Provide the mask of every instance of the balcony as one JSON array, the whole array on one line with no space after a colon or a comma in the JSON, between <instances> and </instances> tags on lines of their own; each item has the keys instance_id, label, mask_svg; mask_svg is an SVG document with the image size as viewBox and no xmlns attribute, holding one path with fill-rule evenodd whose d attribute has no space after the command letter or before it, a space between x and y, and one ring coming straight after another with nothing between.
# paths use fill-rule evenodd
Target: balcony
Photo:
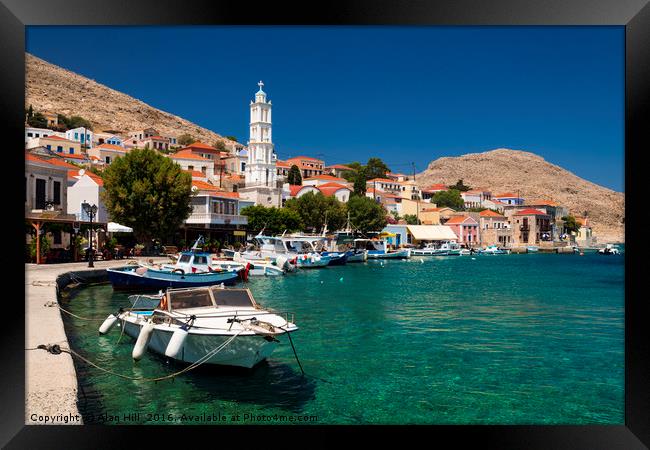
<instances>
[{"instance_id":1,"label":"balcony","mask_svg":"<svg viewBox=\"0 0 650 450\"><path fill-rule=\"evenodd\" d=\"M215 213L192 213L188 219L186 219L185 223L198 225L199 224L207 225L211 224L224 225L247 225L247 217L242 215L219 214Z\"/></svg>"}]
</instances>

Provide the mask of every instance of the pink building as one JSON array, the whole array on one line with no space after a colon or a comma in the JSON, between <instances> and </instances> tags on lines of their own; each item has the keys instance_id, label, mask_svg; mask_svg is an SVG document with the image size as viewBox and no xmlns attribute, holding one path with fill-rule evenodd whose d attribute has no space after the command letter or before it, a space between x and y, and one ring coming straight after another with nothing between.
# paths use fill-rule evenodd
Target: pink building
<instances>
[{"instance_id":1,"label":"pink building","mask_svg":"<svg viewBox=\"0 0 650 450\"><path fill-rule=\"evenodd\" d=\"M472 217L464 215L460 215L456 216L452 216L449 220L444 223L444 225L451 227L453 232L457 235L459 244L464 245L467 247L471 247L478 246L480 242L479 237L479 223Z\"/></svg>"}]
</instances>

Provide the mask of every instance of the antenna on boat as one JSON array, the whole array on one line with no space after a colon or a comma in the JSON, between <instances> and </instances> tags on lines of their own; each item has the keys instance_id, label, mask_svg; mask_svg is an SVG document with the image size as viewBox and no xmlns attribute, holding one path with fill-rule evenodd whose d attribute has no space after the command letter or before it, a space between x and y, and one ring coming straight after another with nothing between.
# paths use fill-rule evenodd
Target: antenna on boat
<instances>
[{"instance_id":1,"label":"antenna on boat","mask_svg":"<svg viewBox=\"0 0 650 450\"><path fill-rule=\"evenodd\" d=\"M282 234L281 237L284 237L286 232L287 232L287 229L285 229Z\"/></svg>"},{"instance_id":2,"label":"antenna on boat","mask_svg":"<svg viewBox=\"0 0 650 450\"><path fill-rule=\"evenodd\" d=\"M263 228L259 231L256 237L261 236L262 236L264 231L266 227L266 223L265 223Z\"/></svg>"},{"instance_id":3,"label":"antenna on boat","mask_svg":"<svg viewBox=\"0 0 650 450\"><path fill-rule=\"evenodd\" d=\"M327 210L325 213L325 219L323 228L322 233L322 237L324 237L326 236L327 228Z\"/></svg>"}]
</instances>

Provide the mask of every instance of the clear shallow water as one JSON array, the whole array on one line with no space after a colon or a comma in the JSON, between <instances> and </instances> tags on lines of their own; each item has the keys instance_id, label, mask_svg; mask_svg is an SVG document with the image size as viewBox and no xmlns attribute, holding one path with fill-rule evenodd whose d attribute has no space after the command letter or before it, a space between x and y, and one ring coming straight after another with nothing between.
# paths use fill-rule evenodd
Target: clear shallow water
<instances>
[{"instance_id":1,"label":"clear shallow water","mask_svg":"<svg viewBox=\"0 0 650 450\"><path fill-rule=\"evenodd\" d=\"M276 278L253 278L247 284L260 304L282 311L294 311L300 330L292 335L307 377L302 377L286 337L267 362L251 370L202 367L170 381L152 383L120 379L75 361L82 390L78 404L87 423L104 422L114 414L121 424L161 423L215 423L212 415L225 415L228 423L284 423L278 416L317 416L317 424L624 424L624 256L605 256L589 253L584 256L547 254L462 257L415 257L408 261L379 261L313 270ZM97 336L98 324L64 316L71 347L99 365L130 376L158 377L182 368L150 352L137 364L130 359L134 341L125 335L119 344L120 328L114 328L108 336ZM70 300L64 300L64 307L83 317L103 317L129 303L126 295L114 293L109 284L85 288ZM264 422L244 420L244 414L272 416ZM128 413L140 413L140 417L124 420ZM240 422L230 422L230 418L240 413Z\"/></svg>"}]
</instances>

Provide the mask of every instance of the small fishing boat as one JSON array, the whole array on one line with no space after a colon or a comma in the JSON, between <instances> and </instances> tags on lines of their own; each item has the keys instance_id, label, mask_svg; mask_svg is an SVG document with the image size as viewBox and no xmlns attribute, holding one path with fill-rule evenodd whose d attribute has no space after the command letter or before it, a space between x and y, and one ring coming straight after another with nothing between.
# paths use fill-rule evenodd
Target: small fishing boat
<instances>
[{"instance_id":1,"label":"small fishing boat","mask_svg":"<svg viewBox=\"0 0 650 450\"><path fill-rule=\"evenodd\" d=\"M500 249L495 245L491 245L486 247L486 248L479 251L480 254L493 255L501 254L505 254L509 253L506 250Z\"/></svg>"},{"instance_id":2,"label":"small fishing boat","mask_svg":"<svg viewBox=\"0 0 650 450\"><path fill-rule=\"evenodd\" d=\"M196 364L211 364L251 368L270 356L279 342L278 337L298 330L291 313L282 315L263 308L254 300L250 290L242 288L225 288L219 286L185 289L168 289L166 293L158 295L159 301L153 309L141 308L130 308L108 317L99 329L100 334L107 334L116 323L121 323L124 333L136 340L132 355L135 360L141 359L147 349L180 362Z\"/></svg>"},{"instance_id":3,"label":"small fishing boat","mask_svg":"<svg viewBox=\"0 0 650 450\"><path fill-rule=\"evenodd\" d=\"M526 247L528 253L534 253L539 251L539 247L537 246L531 245Z\"/></svg>"},{"instance_id":4,"label":"small fishing boat","mask_svg":"<svg viewBox=\"0 0 650 450\"><path fill-rule=\"evenodd\" d=\"M620 254L620 252L617 245L608 243L605 247L598 250L598 253L604 255L616 255Z\"/></svg>"},{"instance_id":5,"label":"small fishing boat","mask_svg":"<svg viewBox=\"0 0 650 450\"><path fill-rule=\"evenodd\" d=\"M295 266L289 263L286 257L279 256L276 260L271 262L263 261L258 261L252 262L244 259L236 252L234 255L233 260L226 260L213 258L211 267L214 269L246 269L248 266L248 276L279 276L283 275L287 272L295 270Z\"/></svg>"},{"instance_id":6,"label":"small fishing boat","mask_svg":"<svg viewBox=\"0 0 650 450\"><path fill-rule=\"evenodd\" d=\"M427 244L424 248L418 249L413 249L411 252L412 255L423 256L456 256L461 254L461 249L458 243L451 241L444 241L439 244L433 243L434 242Z\"/></svg>"},{"instance_id":7,"label":"small fishing boat","mask_svg":"<svg viewBox=\"0 0 650 450\"><path fill-rule=\"evenodd\" d=\"M182 252L174 265L164 264L159 265L141 262L120 267L106 269L109 280L115 290L126 290L135 289L147 291L169 288L182 288L202 286L209 286L218 284L233 285L239 281L247 279L248 273L247 268L219 269L213 269L210 264L211 255L198 249L199 242L203 240L200 236L190 251Z\"/></svg>"},{"instance_id":8,"label":"small fishing boat","mask_svg":"<svg viewBox=\"0 0 650 450\"><path fill-rule=\"evenodd\" d=\"M359 262L363 262L367 261L368 255L368 254L367 250L363 249L351 249L346 252L347 254L347 261L348 263Z\"/></svg>"},{"instance_id":9,"label":"small fishing boat","mask_svg":"<svg viewBox=\"0 0 650 450\"><path fill-rule=\"evenodd\" d=\"M321 252L321 256L325 256L330 258L328 266L345 265L348 260L348 256L347 252L327 252L323 251L325 252Z\"/></svg>"},{"instance_id":10,"label":"small fishing boat","mask_svg":"<svg viewBox=\"0 0 650 450\"><path fill-rule=\"evenodd\" d=\"M304 269L313 268L322 268L328 266L330 262L331 258L327 256L323 256L317 253L307 253L297 256L296 260L296 264L298 268Z\"/></svg>"},{"instance_id":11,"label":"small fishing boat","mask_svg":"<svg viewBox=\"0 0 650 450\"><path fill-rule=\"evenodd\" d=\"M359 248L367 250L367 255L368 259L407 259L411 257L411 249L406 249L392 250L388 249L386 241L383 239L355 239L355 248Z\"/></svg>"}]
</instances>

